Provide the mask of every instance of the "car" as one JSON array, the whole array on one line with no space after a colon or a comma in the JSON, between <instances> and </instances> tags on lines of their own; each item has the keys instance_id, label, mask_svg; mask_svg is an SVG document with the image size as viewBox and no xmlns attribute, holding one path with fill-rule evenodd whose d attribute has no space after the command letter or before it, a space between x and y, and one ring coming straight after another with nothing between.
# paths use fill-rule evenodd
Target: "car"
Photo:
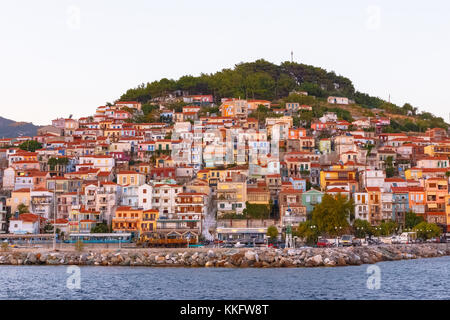
<instances>
[{"instance_id":1,"label":"car","mask_svg":"<svg viewBox=\"0 0 450 320\"><path fill-rule=\"evenodd\" d=\"M352 245L355 246L362 246L362 244L361 239L354 238L352 242Z\"/></svg>"},{"instance_id":2,"label":"car","mask_svg":"<svg viewBox=\"0 0 450 320\"><path fill-rule=\"evenodd\" d=\"M319 238L317 242L317 247L329 247L333 246L333 242L332 244L328 239L323 238Z\"/></svg>"},{"instance_id":3,"label":"car","mask_svg":"<svg viewBox=\"0 0 450 320\"><path fill-rule=\"evenodd\" d=\"M231 243L223 243L219 246L222 248L234 248L234 245Z\"/></svg>"},{"instance_id":4,"label":"car","mask_svg":"<svg viewBox=\"0 0 450 320\"><path fill-rule=\"evenodd\" d=\"M400 238L397 236L392 236L391 239L391 243L394 244L399 244L400 242Z\"/></svg>"},{"instance_id":5,"label":"car","mask_svg":"<svg viewBox=\"0 0 450 320\"><path fill-rule=\"evenodd\" d=\"M377 238L371 238L367 239L368 244L371 245L380 245L381 243L381 241Z\"/></svg>"},{"instance_id":6,"label":"car","mask_svg":"<svg viewBox=\"0 0 450 320\"><path fill-rule=\"evenodd\" d=\"M353 236L349 235L343 235L340 239L339 241L339 245L342 246L352 246L353 242Z\"/></svg>"}]
</instances>

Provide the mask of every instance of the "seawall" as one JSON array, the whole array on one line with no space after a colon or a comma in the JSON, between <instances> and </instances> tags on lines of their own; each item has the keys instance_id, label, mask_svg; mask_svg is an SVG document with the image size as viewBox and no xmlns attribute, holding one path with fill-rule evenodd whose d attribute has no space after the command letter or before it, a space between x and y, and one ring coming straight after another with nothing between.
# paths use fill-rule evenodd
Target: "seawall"
<instances>
[{"instance_id":1,"label":"seawall","mask_svg":"<svg viewBox=\"0 0 450 320\"><path fill-rule=\"evenodd\" d=\"M174 267L216 267L243 268L252 267L256 268L267 267L329 267L368 264L384 261L438 257L450 255L450 246L446 244L418 244L414 245L387 245L360 247L334 248L314 248L282 249L257 248L253 249L185 249L181 248L175 249L113 249L77 251L59 251L55 252L43 249L12 249L0 252L0 265L70 265L125 266Z\"/></svg>"}]
</instances>

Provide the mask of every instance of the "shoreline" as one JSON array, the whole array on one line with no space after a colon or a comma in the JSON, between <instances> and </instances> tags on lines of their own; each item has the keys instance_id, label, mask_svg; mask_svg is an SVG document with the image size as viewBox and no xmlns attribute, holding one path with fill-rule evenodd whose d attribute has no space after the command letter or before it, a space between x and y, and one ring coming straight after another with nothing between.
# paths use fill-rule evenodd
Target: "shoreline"
<instances>
[{"instance_id":1,"label":"shoreline","mask_svg":"<svg viewBox=\"0 0 450 320\"><path fill-rule=\"evenodd\" d=\"M54 251L47 249L11 249L7 251L0 251L0 265L53 265L108 266L166 267L204 268L268 268L333 267L369 264L385 261L391 261L450 256L450 245L445 243L438 244L384 245L377 246L359 247L320 248L279 249L265 248L240 248L226 249L222 248L200 249L193 248L155 249L93 249L80 252L72 250Z\"/></svg>"}]
</instances>

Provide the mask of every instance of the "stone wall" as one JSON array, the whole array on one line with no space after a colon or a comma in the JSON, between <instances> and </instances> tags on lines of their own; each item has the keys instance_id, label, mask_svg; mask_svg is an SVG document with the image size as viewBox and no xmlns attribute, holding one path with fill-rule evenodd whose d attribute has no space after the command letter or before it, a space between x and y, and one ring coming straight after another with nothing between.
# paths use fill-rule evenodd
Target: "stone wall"
<instances>
[{"instance_id":1,"label":"stone wall","mask_svg":"<svg viewBox=\"0 0 450 320\"><path fill-rule=\"evenodd\" d=\"M382 261L389 261L406 259L427 258L450 255L450 247L446 244L419 244L417 245L388 245L363 247L331 248L271 249L266 248L246 249L157 249L137 249L107 250L65 251L56 252L45 250L31 251L11 249L7 251L0 252L0 265L89 265L112 266L141 266L164 267L264 267L319 267L324 266L328 267L354 265L371 264Z\"/></svg>"}]
</instances>

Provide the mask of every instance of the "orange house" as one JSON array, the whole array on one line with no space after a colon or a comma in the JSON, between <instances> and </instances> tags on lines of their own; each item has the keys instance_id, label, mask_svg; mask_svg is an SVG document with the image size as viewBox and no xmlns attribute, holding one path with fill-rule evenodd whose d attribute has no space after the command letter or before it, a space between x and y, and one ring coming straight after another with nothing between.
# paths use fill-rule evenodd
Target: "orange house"
<instances>
[{"instance_id":1,"label":"orange house","mask_svg":"<svg viewBox=\"0 0 450 320\"><path fill-rule=\"evenodd\" d=\"M141 230L143 218L143 209L134 209L128 206L121 206L123 207L118 207L116 211L115 216L112 220L112 228L114 232L130 232L135 234L139 234Z\"/></svg>"},{"instance_id":2,"label":"orange house","mask_svg":"<svg viewBox=\"0 0 450 320\"><path fill-rule=\"evenodd\" d=\"M301 128L293 129L295 128L291 128L289 129L288 138L291 139L299 139L301 137L306 137L306 130L305 128Z\"/></svg>"},{"instance_id":3,"label":"orange house","mask_svg":"<svg viewBox=\"0 0 450 320\"><path fill-rule=\"evenodd\" d=\"M382 219L381 202L381 189L378 187L367 187L366 190L368 194L369 202L368 201L369 207L369 221L371 225L376 226L380 224Z\"/></svg>"},{"instance_id":4,"label":"orange house","mask_svg":"<svg viewBox=\"0 0 450 320\"><path fill-rule=\"evenodd\" d=\"M447 179L443 178L430 178L425 181L426 203L426 209L425 213L427 222L434 223L442 225L446 225L446 205L445 200L448 194L448 183Z\"/></svg>"}]
</instances>

